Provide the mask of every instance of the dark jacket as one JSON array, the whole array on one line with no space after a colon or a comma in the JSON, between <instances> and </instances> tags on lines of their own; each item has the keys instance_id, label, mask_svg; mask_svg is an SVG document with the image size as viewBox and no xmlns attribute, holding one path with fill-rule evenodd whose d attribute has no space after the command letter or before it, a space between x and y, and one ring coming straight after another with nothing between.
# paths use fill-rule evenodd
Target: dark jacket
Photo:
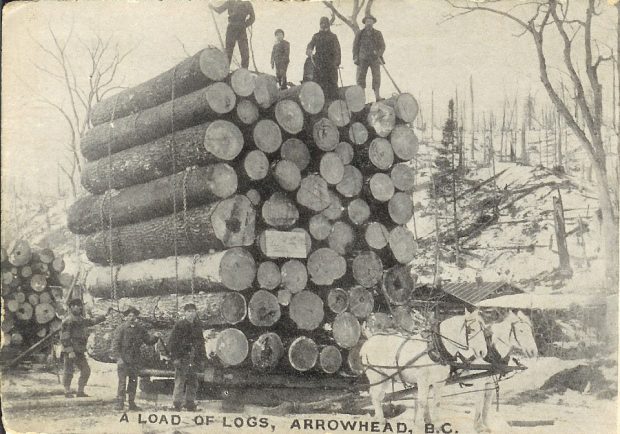
<instances>
[{"instance_id":1,"label":"dark jacket","mask_svg":"<svg viewBox=\"0 0 620 434\"><path fill-rule=\"evenodd\" d=\"M152 345L156 343L158 339L156 336L150 336L144 327L137 323L130 324L125 322L117 328L112 347L112 352L115 357L120 358L127 364L132 365L138 364L141 360L141 353L140 351L142 344Z\"/></svg>"},{"instance_id":2,"label":"dark jacket","mask_svg":"<svg viewBox=\"0 0 620 434\"><path fill-rule=\"evenodd\" d=\"M185 358L189 358L191 362L202 362L206 360L205 342L202 334L203 330L201 322L197 319L191 323L185 319L180 319L174 326L168 342L168 350L170 357L174 360Z\"/></svg>"},{"instance_id":3,"label":"dark jacket","mask_svg":"<svg viewBox=\"0 0 620 434\"><path fill-rule=\"evenodd\" d=\"M367 29L365 28L356 34L353 45L353 59L356 64L361 60L372 62L380 58L383 63L383 56L385 49L385 43L381 32L375 29Z\"/></svg>"},{"instance_id":4,"label":"dark jacket","mask_svg":"<svg viewBox=\"0 0 620 434\"><path fill-rule=\"evenodd\" d=\"M271 55L271 63L272 67L276 65L288 65L289 63L290 45L288 41L284 40L276 43L273 47Z\"/></svg>"},{"instance_id":5,"label":"dark jacket","mask_svg":"<svg viewBox=\"0 0 620 434\"><path fill-rule=\"evenodd\" d=\"M89 334L87 328L105 321L106 317L104 316L98 316L91 319L85 318L82 316L76 316L70 313L63 321L61 327L60 339L62 346L62 352L68 353L72 352L77 353L85 353L87 341Z\"/></svg>"},{"instance_id":6,"label":"dark jacket","mask_svg":"<svg viewBox=\"0 0 620 434\"><path fill-rule=\"evenodd\" d=\"M316 67L321 68L335 68L339 66L341 62L341 48L337 36L329 30L325 31L320 31L314 34L310 42L307 47L310 50L315 50L315 54L314 58Z\"/></svg>"},{"instance_id":7,"label":"dark jacket","mask_svg":"<svg viewBox=\"0 0 620 434\"><path fill-rule=\"evenodd\" d=\"M221 14L224 10L228 10L228 19L229 25L245 28L251 26L255 20L255 16L252 4L248 1L234 1L228 0L221 5L222 6L212 8L217 12Z\"/></svg>"}]
</instances>

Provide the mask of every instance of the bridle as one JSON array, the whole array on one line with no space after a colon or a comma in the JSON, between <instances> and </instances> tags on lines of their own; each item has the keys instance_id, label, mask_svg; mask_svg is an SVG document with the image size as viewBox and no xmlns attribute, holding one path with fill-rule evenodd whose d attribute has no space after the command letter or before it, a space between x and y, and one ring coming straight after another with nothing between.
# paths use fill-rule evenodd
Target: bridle
<instances>
[{"instance_id":1,"label":"bridle","mask_svg":"<svg viewBox=\"0 0 620 434\"><path fill-rule=\"evenodd\" d=\"M480 332L485 332L486 328L486 324L479 319L472 319L470 320L464 319L463 327L461 329L465 329L466 345L465 349L469 349L469 344L470 340L476 337ZM472 323L477 323L480 325L480 329L470 337L470 332L472 328L470 325Z\"/></svg>"}]
</instances>

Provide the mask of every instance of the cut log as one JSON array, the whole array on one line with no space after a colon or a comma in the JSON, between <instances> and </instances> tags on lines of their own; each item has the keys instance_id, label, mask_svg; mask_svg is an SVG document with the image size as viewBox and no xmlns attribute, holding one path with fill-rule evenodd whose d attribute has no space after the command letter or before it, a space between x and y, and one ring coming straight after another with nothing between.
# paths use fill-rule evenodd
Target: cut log
<instances>
[{"instance_id":1,"label":"cut log","mask_svg":"<svg viewBox=\"0 0 620 434\"><path fill-rule=\"evenodd\" d=\"M332 333L335 341L340 347L348 349L353 347L358 343L361 333L361 327L357 318L351 312L344 312L337 315L332 325Z\"/></svg>"},{"instance_id":2,"label":"cut log","mask_svg":"<svg viewBox=\"0 0 620 434\"><path fill-rule=\"evenodd\" d=\"M24 292L20 291L19 291L14 294L14 299L20 304L25 302L26 300L26 296Z\"/></svg>"},{"instance_id":3,"label":"cut log","mask_svg":"<svg viewBox=\"0 0 620 434\"><path fill-rule=\"evenodd\" d=\"M265 372L273 369L277 366L284 355L284 346L279 336L276 333L270 332L261 335L252 345L251 356L252 363L255 368Z\"/></svg>"},{"instance_id":4,"label":"cut log","mask_svg":"<svg viewBox=\"0 0 620 434\"><path fill-rule=\"evenodd\" d=\"M347 310L349 301L347 292L341 288L331 288L328 294L327 302L329 309L333 312L337 314L341 313Z\"/></svg>"},{"instance_id":5,"label":"cut log","mask_svg":"<svg viewBox=\"0 0 620 434\"><path fill-rule=\"evenodd\" d=\"M8 288L11 283L13 282L14 278L13 274L9 271L7 271L2 273L2 287L4 291L5 287Z\"/></svg>"},{"instance_id":6,"label":"cut log","mask_svg":"<svg viewBox=\"0 0 620 434\"><path fill-rule=\"evenodd\" d=\"M356 375L362 375L365 371L366 368L362 361L360 354L360 351L364 342L363 340L360 340L357 345L350 349L347 356L347 364L351 372Z\"/></svg>"},{"instance_id":7,"label":"cut log","mask_svg":"<svg viewBox=\"0 0 620 434\"><path fill-rule=\"evenodd\" d=\"M295 204L282 193L280 192L276 192L263 204L261 214L265 223L276 228L284 228L292 226L299 220L299 212Z\"/></svg>"},{"instance_id":8,"label":"cut log","mask_svg":"<svg viewBox=\"0 0 620 434\"><path fill-rule=\"evenodd\" d=\"M261 289L273 290L279 286L281 282L281 274L280 269L276 263L271 261L264 261L259 265L257 273L257 281Z\"/></svg>"},{"instance_id":9,"label":"cut log","mask_svg":"<svg viewBox=\"0 0 620 434\"><path fill-rule=\"evenodd\" d=\"M298 102L302 109L307 113L311 115L315 115L321 112L323 109L325 102L324 94L322 88L316 83L311 81L307 81L298 86L292 87L286 90L280 91L278 98L279 100L290 99Z\"/></svg>"},{"instance_id":10,"label":"cut log","mask_svg":"<svg viewBox=\"0 0 620 434\"><path fill-rule=\"evenodd\" d=\"M412 128L402 124L394 127L393 131L391 132L390 141L395 155L400 159L406 161L413 159L417 155L418 147L418 140Z\"/></svg>"},{"instance_id":11,"label":"cut log","mask_svg":"<svg viewBox=\"0 0 620 434\"><path fill-rule=\"evenodd\" d=\"M84 238L83 246L89 259L93 262L101 264L108 264L111 257L114 264L122 264L155 258L164 258L175 254L180 255L194 254L214 249L221 249L226 247L249 246L254 240L255 211L246 196L237 195L214 204L193 208L175 215L159 217L143 222L136 223L89 235Z\"/></svg>"},{"instance_id":12,"label":"cut log","mask_svg":"<svg viewBox=\"0 0 620 434\"><path fill-rule=\"evenodd\" d=\"M348 216L352 223L356 225L361 225L365 223L370 217L370 209L367 203L363 199L357 198L350 202L347 208L347 212Z\"/></svg>"},{"instance_id":13,"label":"cut log","mask_svg":"<svg viewBox=\"0 0 620 434\"><path fill-rule=\"evenodd\" d=\"M42 274L47 275L49 271L49 265L41 262L31 262L31 268L33 273L36 274Z\"/></svg>"},{"instance_id":14,"label":"cut log","mask_svg":"<svg viewBox=\"0 0 620 434\"><path fill-rule=\"evenodd\" d=\"M334 152L339 156L344 165L350 164L353 159L354 155L354 151L352 145L347 142L340 142L336 147Z\"/></svg>"},{"instance_id":15,"label":"cut log","mask_svg":"<svg viewBox=\"0 0 620 434\"><path fill-rule=\"evenodd\" d=\"M126 188L112 194L86 196L78 200L68 209L67 226L73 233L86 234L108 229L111 215L113 228L173 213L174 207L179 213L186 207L190 208L223 199L235 193L237 188L237 175L229 165L221 163L205 167L188 168L183 172Z\"/></svg>"},{"instance_id":16,"label":"cut log","mask_svg":"<svg viewBox=\"0 0 620 434\"><path fill-rule=\"evenodd\" d=\"M372 140L368 149L368 160L378 169L384 171L390 169L394 162L394 154L391 143L386 139L379 137Z\"/></svg>"},{"instance_id":17,"label":"cut log","mask_svg":"<svg viewBox=\"0 0 620 434\"><path fill-rule=\"evenodd\" d=\"M304 257L305 259L311 253L312 249L312 240L310 235L308 231L307 231L303 228L298 227L292 229L291 232L300 233L304 235L305 240L306 254Z\"/></svg>"},{"instance_id":18,"label":"cut log","mask_svg":"<svg viewBox=\"0 0 620 434\"><path fill-rule=\"evenodd\" d=\"M373 251L366 251L358 254L354 259L352 263L352 273L355 280L358 284L366 288L371 288L378 284L381 280L383 276L383 265L381 260Z\"/></svg>"},{"instance_id":19,"label":"cut log","mask_svg":"<svg viewBox=\"0 0 620 434\"><path fill-rule=\"evenodd\" d=\"M39 338L44 338L48 333L48 331L46 327L42 327L36 332L36 336Z\"/></svg>"},{"instance_id":20,"label":"cut log","mask_svg":"<svg viewBox=\"0 0 620 434\"><path fill-rule=\"evenodd\" d=\"M324 215L320 214L316 214L311 217L309 221L309 231L311 236L315 239L319 241L327 239L330 233L332 228L332 223Z\"/></svg>"},{"instance_id":21,"label":"cut log","mask_svg":"<svg viewBox=\"0 0 620 434\"><path fill-rule=\"evenodd\" d=\"M396 192L388 202L388 212L393 222L399 225L407 224L411 219L413 215L413 202L411 194L412 193Z\"/></svg>"},{"instance_id":22,"label":"cut log","mask_svg":"<svg viewBox=\"0 0 620 434\"><path fill-rule=\"evenodd\" d=\"M29 263L31 259L32 253L30 246L28 242L24 240L17 240L10 243L7 250L8 254L8 260L10 264L16 267L24 266Z\"/></svg>"},{"instance_id":23,"label":"cut log","mask_svg":"<svg viewBox=\"0 0 620 434\"><path fill-rule=\"evenodd\" d=\"M47 324L56 317L56 313L55 309L51 304L45 303L40 303L35 306L34 316L35 314L35 319L38 324Z\"/></svg>"},{"instance_id":24,"label":"cut log","mask_svg":"<svg viewBox=\"0 0 620 434\"><path fill-rule=\"evenodd\" d=\"M215 353L222 364L226 367L239 365L244 362L248 355L249 351L249 344L247 338L243 332L234 328L229 328L217 333L215 348Z\"/></svg>"},{"instance_id":25,"label":"cut log","mask_svg":"<svg viewBox=\"0 0 620 434\"><path fill-rule=\"evenodd\" d=\"M365 238L367 245L371 248L376 250L380 250L384 248L388 245L390 233L384 225L378 222L371 222L366 226L365 233Z\"/></svg>"},{"instance_id":26,"label":"cut log","mask_svg":"<svg viewBox=\"0 0 620 434\"><path fill-rule=\"evenodd\" d=\"M34 274L30 279L30 287L36 292L40 292L44 291L47 287L47 277L43 274Z\"/></svg>"},{"instance_id":27,"label":"cut log","mask_svg":"<svg viewBox=\"0 0 620 434\"><path fill-rule=\"evenodd\" d=\"M292 293L288 290L284 289L282 289L277 292L277 296L279 304L283 306L288 306L290 303L292 297Z\"/></svg>"},{"instance_id":28,"label":"cut log","mask_svg":"<svg viewBox=\"0 0 620 434\"><path fill-rule=\"evenodd\" d=\"M370 314L367 318L364 331L363 331L364 335L368 338L377 334L384 334L392 332L394 327L392 319L388 314L381 312L375 312Z\"/></svg>"},{"instance_id":29,"label":"cut log","mask_svg":"<svg viewBox=\"0 0 620 434\"><path fill-rule=\"evenodd\" d=\"M318 295L310 291L302 291L297 294L294 294L289 305L289 316L295 323L300 330L314 330L319 327L323 320L324 314L323 302Z\"/></svg>"},{"instance_id":30,"label":"cut log","mask_svg":"<svg viewBox=\"0 0 620 434\"><path fill-rule=\"evenodd\" d=\"M45 264L49 264L53 261L54 257L54 253L51 249L47 248L45 248L38 252L39 260L41 262Z\"/></svg>"},{"instance_id":31,"label":"cut log","mask_svg":"<svg viewBox=\"0 0 620 434\"><path fill-rule=\"evenodd\" d=\"M259 118L259 112L258 108L252 101L248 100L240 100L237 104L235 111L236 116L235 120L241 125L249 126L255 123Z\"/></svg>"},{"instance_id":32,"label":"cut log","mask_svg":"<svg viewBox=\"0 0 620 434\"><path fill-rule=\"evenodd\" d=\"M90 193L103 193L108 189L108 185L114 189L119 189L136 184L140 184L167 176L195 165L202 166L219 162L220 159L229 160L236 158L243 147L243 136L239 130L234 124L224 121L216 122L215 127L209 128L213 123L203 124L177 132L174 136L174 145L171 134L162 138L146 144L125 150L113 155L110 159L106 158L91 162L85 163L81 176L81 183ZM207 150L207 146L218 154L216 155ZM206 140L208 128L209 129L208 142Z\"/></svg>"},{"instance_id":33,"label":"cut log","mask_svg":"<svg viewBox=\"0 0 620 434\"><path fill-rule=\"evenodd\" d=\"M313 211L318 212L322 211L328 207L332 202L329 194L327 182L319 175L315 174L312 174L302 179L301 183L296 195L296 199L299 204Z\"/></svg>"},{"instance_id":34,"label":"cut log","mask_svg":"<svg viewBox=\"0 0 620 434\"><path fill-rule=\"evenodd\" d=\"M390 200L394 194L394 186L391 179L387 174L381 173L377 173L372 175L368 183L369 187L370 193L374 199L380 202L386 202Z\"/></svg>"},{"instance_id":35,"label":"cut log","mask_svg":"<svg viewBox=\"0 0 620 434\"><path fill-rule=\"evenodd\" d=\"M36 293L32 293L28 295L27 299L29 304L30 304L33 306L35 306L39 304L39 295Z\"/></svg>"},{"instance_id":36,"label":"cut log","mask_svg":"<svg viewBox=\"0 0 620 434\"><path fill-rule=\"evenodd\" d=\"M390 176L394 184L395 188L402 191L409 192L413 191L415 187L415 173L414 169L405 163L399 163L394 165L390 173Z\"/></svg>"},{"instance_id":37,"label":"cut log","mask_svg":"<svg viewBox=\"0 0 620 434\"><path fill-rule=\"evenodd\" d=\"M389 245L395 259L402 264L408 264L414 259L417 251L417 244L412 233L406 228L402 226L398 226L390 231L389 241Z\"/></svg>"},{"instance_id":38,"label":"cut log","mask_svg":"<svg viewBox=\"0 0 620 434\"><path fill-rule=\"evenodd\" d=\"M365 107L366 102L365 99L365 91L361 86L357 85L353 85L340 88L338 91L339 98L345 100L345 101L348 108L351 112L356 113L362 111Z\"/></svg>"},{"instance_id":39,"label":"cut log","mask_svg":"<svg viewBox=\"0 0 620 434\"><path fill-rule=\"evenodd\" d=\"M393 108L382 102L374 102L370 107L367 117L367 125L374 130L377 135L381 137L386 137L391 133L395 126L395 113Z\"/></svg>"},{"instance_id":40,"label":"cut log","mask_svg":"<svg viewBox=\"0 0 620 434\"><path fill-rule=\"evenodd\" d=\"M348 107L346 101L342 100L333 100L329 105L327 111L328 118L338 127L344 127L350 123L351 119L351 112Z\"/></svg>"},{"instance_id":41,"label":"cut log","mask_svg":"<svg viewBox=\"0 0 620 434\"><path fill-rule=\"evenodd\" d=\"M245 157L243 163L244 170L246 174L250 181L256 181L261 180L265 178L269 172L269 161L267 157L263 151L257 149L249 152Z\"/></svg>"},{"instance_id":42,"label":"cut log","mask_svg":"<svg viewBox=\"0 0 620 434\"><path fill-rule=\"evenodd\" d=\"M253 325L261 327L268 327L273 325L280 319L281 313L277 297L273 294L265 290L257 290L252 296L248 305L248 316L249 320Z\"/></svg>"},{"instance_id":43,"label":"cut log","mask_svg":"<svg viewBox=\"0 0 620 434\"><path fill-rule=\"evenodd\" d=\"M247 314L247 304L244 296L236 292L227 292L223 294L223 299L220 303L220 315L225 322L232 325L239 323L245 319ZM204 293L197 296L193 298L206 298Z\"/></svg>"},{"instance_id":44,"label":"cut log","mask_svg":"<svg viewBox=\"0 0 620 434\"><path fill-rule=\"evenodd\" d=\"M284 263L281 268L281 284L284 289L288 289L293 294L297 294L306 288L308 277L307 268L300 260L293 259Z\"/></svg>"},{"instance_id":45,"label":"cut log","mask_svg":"<svg viewBox=\"0 0 620 434\"><path fill-rule=\"evenodd\" d=\"M32 267L26 265L20 268L20 275L25 278L29 278L33 274ZM9 281L5 283L3 280L3 284L10 284L13 278L13 277L12 273L9 273L11 277Z\"/></svg>"},{"instance_id":46,"label":"cut log","mask_svg":"<svg viewBox=\"0 0 620 434\"><path fill-rule=\"evenodd\" d=\"M308 167L311 158L308 148L304 142L296 138L288 138L282 145L280 151L281 158L292 162L296 164L300 171L304 170Z\"/></svg>"},{"instance_id":47,"label":"cut log","mask_svg":"<svg viewBox=\"0 0 620 434\"><path fill-rule=\"evenodd\" d=\"M310 254L307 263L307 267L310 278L312 282L318 285L330 285L345 275L347 267L345 259L333 250L329 248L319 248Z\"/></svg>"},{"instance_id":48,"label":"cut log","mask_svg":"<svg viewBox=\"0 0 620 434\"><path fill-rule=\"evenodd\" d=\"M17 312L19 308L20 304L16 299L11 299L13 300L8 300L6 303L7 308L9 312Z\"/></svg>"},{"instance_id":49,"label":"cut log","mask_svg":"<svg viewBox=\"0 0 620 434\"><path fill-rule=\"evenodd\" d=\"M401 305L407 302L415 289L415 281L410 272L410 267L398 265L385 271L382 284L383 290L392 304L397 305Z\"/></svg>"},{"instance_id":50,"label":"cut log","mask_svg":"<svg viewBox=\"0 0 620 434\"><path fill-rule=\"evenodd\" d=\"M328 345L323 348L320 352L319 359L319 363L320 369L324 372L329 374L333 374L339 370L342 364L342 355L338 349L338 348L332 345Z\"/></svg>"},{"instance_id":51,"label":"cut log","mask_svg":"<svg viewBox=\"0 0 620 434\"><path fill-rule=\"evenodd\" d=\"M420 332L421 328L424 326L414 314L408 306L398 306L393 309L393 319L394 325L402 331L409 333L413 333Z\"/></svg>"},{"instance_id":52,"label":"cut log","mask_svg":"<svg viewBox=\"0 0 620 434\"><path fill-rule=\"evenodd\" d=\"M253 206L258 207L261 203L262 200L261 195L256 189L250 189L246 192L246 196L250 201Z\"/></svg>"},{"instance_id":53,"label":"cut log","mask_svg":"<svg viewBox=\"0 0 620 434\"><path fill-rule=\"evenodd\" d=\"M52 295L48 292L43 292L37 295L40 303L52 303L53 299Z\"/></svg>"},{"instance_id":54,"label":"cut log","mask_svg":"<svg viewBox=\"0 0 620 434\"><path fill-rule=\"evenodd\" d=\"M57 256L53 261L51 265L53 270L58 273L59 273L63 272L65 268L65 264L64 260L61 256Z\"/></svg>"},{"instance_id":55,"label":"cut log","mask_svg":"<svg viewBox=\"0 0 620 434\"><path fill-rule=\"evenodd\" d=\"M278 123L283 130L290 134L296 134L302 131L304 124L304 116L301 108L295 101L289 100L282 100L277 102L275 108L275 117Z\"/></svg>"},{"instance_id":56,"label":"cut log","mask_svg":"<svg viewBox=\"0 0 620 434\"><path fill-rule=\"evenodd\" d=\"M300 186L301 180L301 173L299 168L294 162L284 159L276 162L273 171L274 177L281 188L286 191L294 191Z\"/></svg>"},{"instance_id":57,"label":"cut log","mask_svg":"<svg viewBox=\"0 0 620 434\"><path fill-rule=\"evenodd\" d=\"M20 303L18 308L16 312L15 313L16 318L21 321L28 321L32 318L34 310L32 306L27 302L22 302L24 303Z\"/></svg>"},{"instance_id":58,"label":"cut log","mask_svg":"<svg viewBox=\"0 0 620 434\"><path fill-rule=\"evenodd\" d=\"M264 230L257 239L257 243L262 253L267 257L280 258L306 258L311 249L311 242L309 234L299 227L289 231Z\"/></svg>"},{"instance_id":59,"label":"cut log","mask_svg":"<svg viewBox=\"0 0 620 434\"><path fill-rule=\"evenodd\" d=\"M315 145L320 149L327 152L329 151L333 151L339 142L339 132L337 126L332 121L327 118L321 118L315 122L313 126L313 137Z\"/></svg>"},{"instance_id":60,"label":"cut log","mask_svg":"<svg viewBox=\"0 0 620 434\"><path fill-rule=\"evenodd\" d=\"M235 94L241 97L248 97L252 95L255 89L255 75L251 73L251 72L244 68L239 68L232 73L230 77L230 84Z\"/></svg>"},{"instance_id":61,"label":"cut log","mask_svg":"<svg viewBox=\"0 0 620 434\"><path fill-rule=\"evenodd\" d=\"M336 152L327 152L321 157L320 164L320 174L322 177L328 184L335 185L341 182L343 178L344 174L344 165L341 159Z\"/></svg>"},{"instance_id":62,"label":"cut log","mask_svg":"<svg viewBox=\"0 0 620 434\"><path fill-rule=\"evenodd\" d=\"M342 195L349 198L357 196L361 192L363 185L363 177L361 172L355 167L351 165L345 165L343 178L341 182L336 185L336 190Z\"/></svg>"},{"instance_id":63,"label":"cut log","mask_svg":"<svg viewBox=\"0 0 620 434\"><path fill-rule=\"evenodd\" d=\"M109 267L95 266L86 276L85 285L93 297L112 298L113 292L111 277L114 279L114 286L117 292L117 297L135 297L164 295L177 292L181 294L188 294L192 292L192 285L195 292L206 291L215 291L219 289L230 289L236 291L240 291L250 287L254 280L256 273L256 268L253 257L248 252L241 248L233 248L228 250L207 255L201 255L196 257L184 256L179 257L177 262L174 257L162 259L143 261L115 267L112 277ZM176 278L175 267L178 271L178 282Z\"/></svg>"},{"instance_id":64,"label":"cut log","mask_svg":"<svg viewBox=\"0 0 620 434\"><path fill-rule=\"evenodd\" d=\"M255 79L254 99L261 110L262 109L267 109L275 103L278 97L278 88L276 78L266 74L258 74Z\"/></svg>"},{"instance_id":65,"label":"cut log","mask_svg":"<svg viewBox=\"0 0 620 434\"><path fill-rule=\"evenodd\" d=\"M227 56L215 47L209 47L184 60L173 68L145 82L103 100L93 106L89 118L92 124L96 126L105 122L109 122L112 118L117 119L161 104L171 99L173 94L177 98L203 88L215 81L222 81L228 74L229 69Z\"/></svg>"},{"instance_id":66,"label":"cut log","mask_svg":"<svg viewBox=\"0 0 620 434\"><path fill-rule=\"evenodd\" d=\"M320 213L324 216L330 220L336 220L340 218L344 209L341 202L339 195L331 190L329 190L329 195L331 199L331 204L325 209Z\"/></svg>"},{"instance_id":67,"label":"cut log","mask_svg":"<svg viewBox=\"0 0 620 434\"><path fill-rule=\"evenodd\" d=\"M418 113L419 109L418 103L412 95L408 93L402 93L382 101L393 108L395 113L396 117L406 123L412 123L415 119Z\"/></svg>"},{"instance_id":68,"label":"cut log","mask_svg":"<svg viewBox=\"0 0 620 434\"><path fill-rule=\"evenodd\" d=\"M253 139L257 148L268 154L272 153L278 150L282 144L282 134L280 128L277 123L269 119L262 119L253 127Z\"/></svg>"},{"instance_id":69,"label":"cut log","mask_svg":"<svg viewBox=\"0 0 620 434\"><path fill-rule=\"evenodd\" d=\"M102 158L111 153L115 153L131 147L144 144L172 133L219 117L234 109L236 100L235 94L229 86L220 82L179 98L145 110L136 114L98 125L87 131L81 139L81 150L84 157L90 161Z\"/></svg>"},{"instance_id":70,"label":"cut log","mask_svg":"<svg viewBox=\"0 0 620 434\"><path fill-rule=\"evenodd\" d=\"M24 339L21 333L17 332L13 332L10 336L10 344L14 346L19 346L23 344Z\"/></svg>"},{"instance_id":71,"label":"cut log","mask_svg":"<svg viewBox=\"0 0 620 434\"><path fill-rule=\"evenodd\" d=\"M362 287L355 287L349 290L349 311L358 318L363 319L367 317L373 310L374 306L374 298L370 292L366 289ZM379 278L380 281L380 275Z\"/></svg>"},{"instance_id":72,"label":"cut log","mask_svg":"<svg viewBox=\"0 0 620 434\"><path fill-rule=\"evenodd\" d=\"M307 371L313 368L317 361L319 353L316 343L310 338L304 336L300 336L293 341L289 347L288 352L289 364L295 369L301 372Z\"/></svg>"},{"instance_id":73,"label":"cut log","mask_svg":"<svg viewBox=\"0 0 620 434\"><path fill-rule=\"evenodd\" d=\"M73 283L75 277L68 273L62 273L58 276L58 280L62 287L66 288L70 288Z\"/></svg>"},{"instance_id":74,"label":"cut log","mask_svg":"<svg viewBox=\"0 0 620 434\"><path fill-rule=\"evenodd\" d=\"M338 220L332 227L332 229L328 237L328 244L331 249L337 253L343 256L350 252L355 242L355 234L351 226L344 222Z\"/></svg>"},{"instance_id":75,"label":"cut log","mask_svg":"<svg viewBox=\"0 0 620 434\"><path fill-rule=\"evenodd\" d=\"M356 145L360 145L365 144L369 137L368 131L366 127L363 123L359 122L353 122L349 128L349 138L352 143Z\"/></svg>"}]
</instances>

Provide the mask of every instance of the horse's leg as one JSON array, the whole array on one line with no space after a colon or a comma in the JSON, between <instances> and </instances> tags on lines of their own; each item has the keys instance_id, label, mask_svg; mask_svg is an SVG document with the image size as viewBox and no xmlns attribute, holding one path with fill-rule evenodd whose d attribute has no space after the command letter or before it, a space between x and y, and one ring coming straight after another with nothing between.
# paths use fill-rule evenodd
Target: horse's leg
<instances>
[{"instance_id":1,"label":"horse's leg","mask_svg":"<svg viewBox=\"0 0 620 434\"><path fill-rule=\"evenodd\" d=\"M386 393L384 384L376 384L378 385L371 386L369 392L371 399L372 405L374 409L374 417L380 420L384 420L384 415L382 405Z\"/></svg>"},{"instance_id":2,"label":"horse's leg","mask_svg":"<svg viewBox=\"0 0 620 434\"><path fill-rule=\"evenodd\" d=\"M433 414L436 419L441 420L441 418L439 414L440 410L440 406L442 398L443 388L444 384L443 381L437 381L433 384L434 400L434 410Z\"/></svg>"},{"instance_id":3,"label":"horse's leg","mask_svg":"<svg viewBox=\"0 0 620 434\"><path fill-rule=\"evenodd\" d=\"M423 413L423 423L428 424L432 423L431 418L428 399L429 399L429 393L430 385L429 381L425 378L424 380L418 381L418 402L422 405Z\"/></svg>"},{"instance_id":4,"label":"horse's leg","mask_svg":"<svg viewBox=\"0 0 620 434\"><path fill-rule=\"evenodd\" d=\"M493 383L487 382L484 387L485 390L483 399L484 399L482 411L482 421L483 425L486 429L486 430L490 431L488 424L488 417L489 411L492 406L492 402L494 394Z\"/></svg>"},{"instance_id":5,"label":"horse's leg","mask_svg":"<svg viewBox=\"0 0 620 434\"><path fill-rule=\"evenodd\" d=\"M487 424L488 411L491 403L490 401L492 397L492 390L485 390L491 387L490 383L484 383L484 390L476 404L476 408L474 420L474 427L477 432L488 432L490 431Z\"/></svg>"}]
</instances>

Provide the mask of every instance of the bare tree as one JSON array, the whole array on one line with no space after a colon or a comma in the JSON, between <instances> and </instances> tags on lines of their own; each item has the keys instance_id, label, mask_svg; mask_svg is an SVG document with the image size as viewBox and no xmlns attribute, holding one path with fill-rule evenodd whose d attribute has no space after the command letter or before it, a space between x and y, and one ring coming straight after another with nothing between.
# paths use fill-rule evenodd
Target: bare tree
<instances>
[{"instance_id":1,"label":"bare tree","mask_svg":"<svg viewBox=\"0 0 620 434\"><path fill-rule=\"evenodd\" d=\"M460 11L448 17L450 19L473 13L491 13L505 18L516 24L523 31L517 36L526 35L531 36L537 55L540 78L550 99L585 151L592 164L598 184L602 231L602 236L606 257L606 266L607 286L615 291L618 287L618 232L617 209L608 178L606 162L607 157L602 137L603 113L603 87L599 78L598 68L605 62L611 60L612 56L603 56L598 50L598 45L592 35L594 17L600 15L600 0L588 0L584 18L577 18L569 13L570 1L561 2L557 0L527 0L516 3L497 0L488 0L482 3L465 0L446 0L451 6ZM552 32L560 37L562 54L564 67L576 91L575 98L585 123L585 128L580 127L575 117L557 90L558 85L552 81L543 42L545 37ZM581 59L573 56L573 49L577 46L576 37L582 33L582 47L586 55ZM585 70L587 79L582 78L579 74L578 70ZM524 19L525 12L520 15L519 10L527 10L528 14Z\"/></svg>"},{"instance_id":2,"label":"bare tree","mask_svg":"<svg viewBox=\"0 0 620 434\"><path fill-rule=\"evenodd\" d=\"M323 1L323 3L332 13L332 24L336 17L346 24L356 34L360 31L360 27L358 23L358 19L362 10L364 10L364 15L370 15L374 0L354 0L351 2L346 2L347 5L352 4L351 14L347 16L345 13L337 8L332 1Z\"/></svg>"}]
</instances>

